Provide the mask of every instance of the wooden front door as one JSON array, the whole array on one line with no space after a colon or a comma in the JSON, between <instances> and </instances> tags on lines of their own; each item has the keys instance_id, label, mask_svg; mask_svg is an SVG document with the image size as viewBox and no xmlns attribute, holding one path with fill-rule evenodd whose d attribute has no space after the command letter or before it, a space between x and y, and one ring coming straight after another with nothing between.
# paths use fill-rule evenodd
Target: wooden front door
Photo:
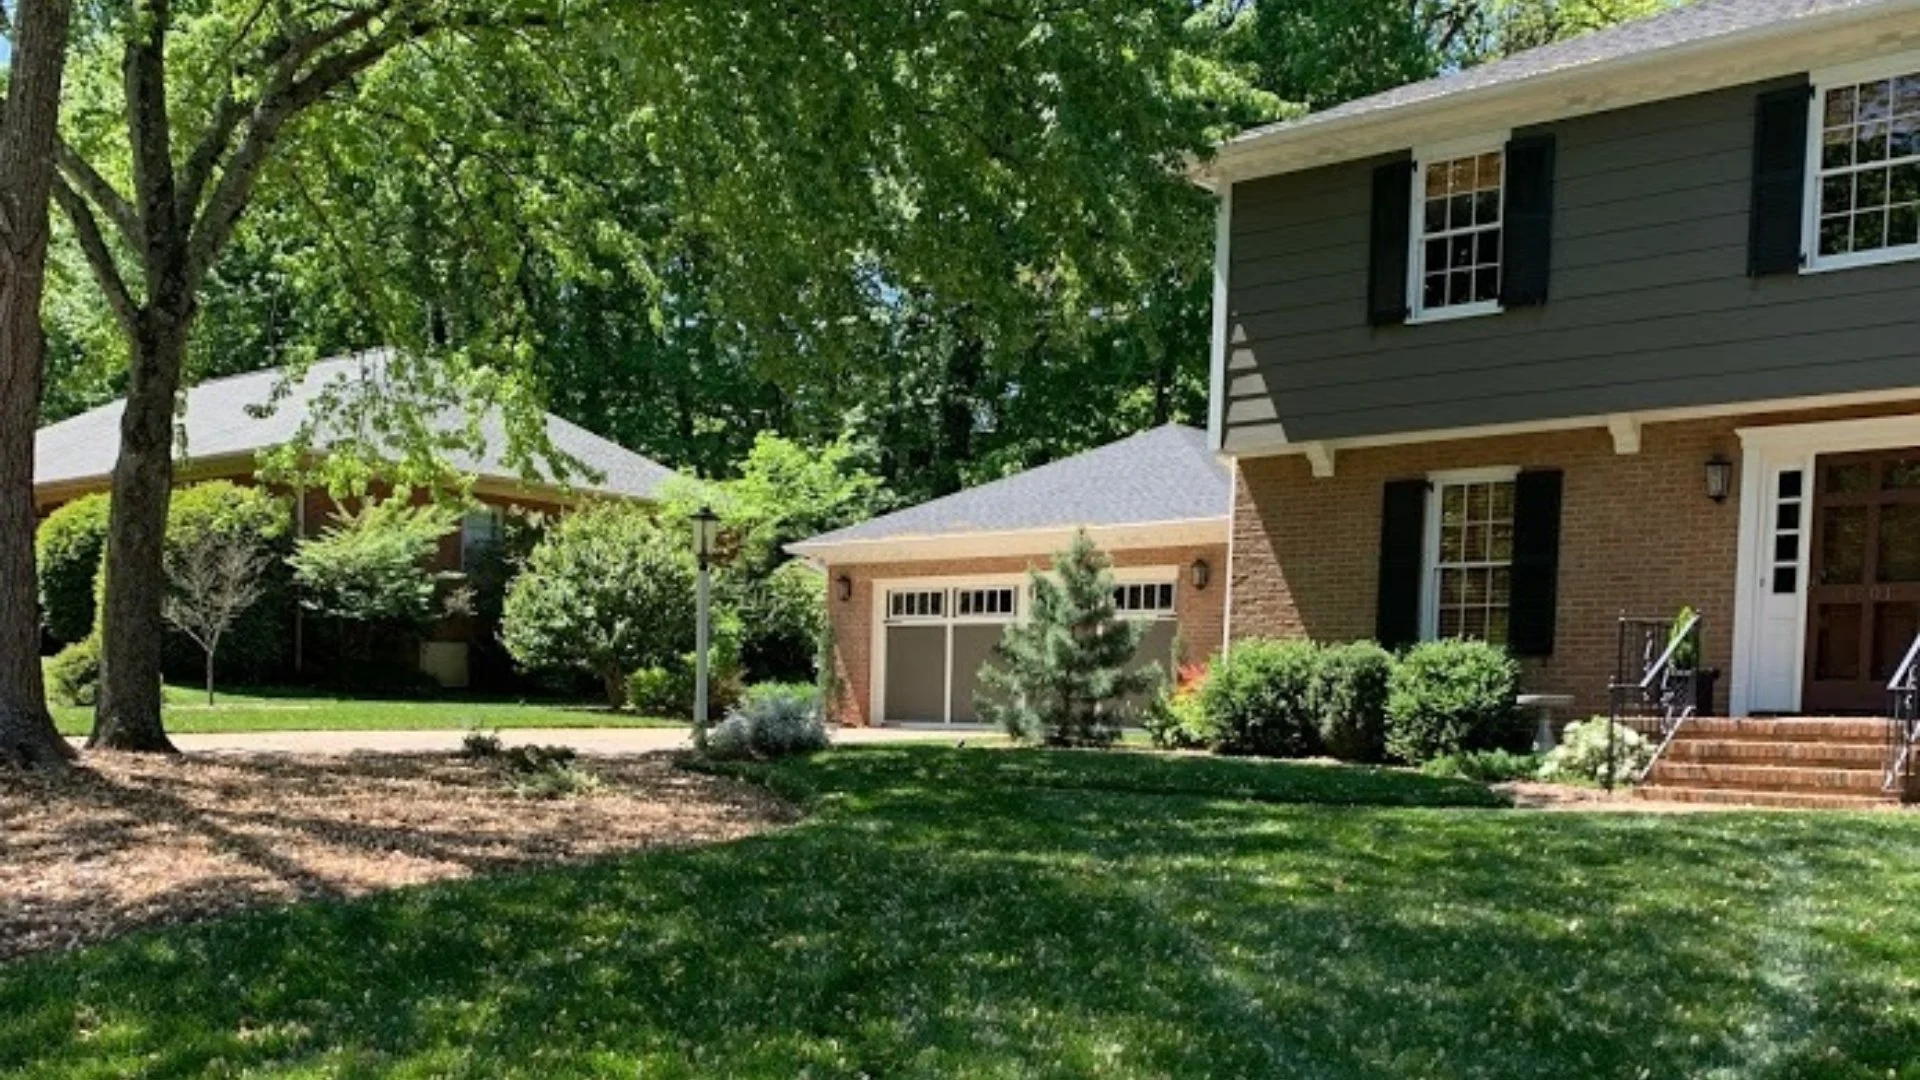
<instances>
[{"instance_id":1,"label":"wooden front door","mask_svg":"<svg viewBox=\"0 0 1920 1080\"><path fill-rule=\"evenodd\" d=\"M1882 713L1887 705L1885 686L1920 627L1920 448L1827 456L1816 458L1803 710L1812 713Z\"/></svg>"}]
</instances>

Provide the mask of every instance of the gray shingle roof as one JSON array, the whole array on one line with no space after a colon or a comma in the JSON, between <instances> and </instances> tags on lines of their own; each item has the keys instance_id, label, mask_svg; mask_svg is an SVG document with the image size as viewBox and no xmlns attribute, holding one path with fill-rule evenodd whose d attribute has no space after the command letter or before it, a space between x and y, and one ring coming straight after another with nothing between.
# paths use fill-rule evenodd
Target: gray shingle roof
<instances>
[{"instance_id":1,"label":"gray shingle roof","mask_svg":"<svg viewBox=\"0 0 1920 1080\"><path fill-rule=\"evenodd\" d=\"M275 402L274 393L282 378L278 368L204 382L187 391L184 418L186 459L203 460L253 453L283 445L298 435L312 405L327 389L364 378L370 368L385 361L386 353L373 352L313 363L302 380L288 386L284 397ZM36 436L35 486L89 481L110 476L118 450L118 426L124 402L116 402L40 429ZM546 419L547 436L556 449L602 474L596 481L575 475L568 480L578 489L639 498L655 498L662 483L675 474L670 469L549 413ZM505 460L506 434L503 419L495 410L482 418L480 428L488 449L483 455L451 454L451 464L462 472L484 477L519 481L520 472ZM450 414L445 421L450 427L461 421ZM551 481L555 478L542 474L531 479ZM314 440L324 446L324 432Z\"/></svg>"},{"instance_id":2,"label":"gray shingle roof","mask_svg":"<svg viewBox=\"0 0 1920 1080\"><path fill-rule=\"evenodd\" d=\"M1279 131L1293 131L1421 104L1470 91L1510 84L1570 69L1593 66L1681 46L1692 45L1754 29L1856 9L1900 6L1888 0L1699 0L1667 12L1502 58L1488 63L1338 105L1297 119L1251 129L1228 141L1227 148Z\"/></svg>"},{"instance_id":3,"label":"gray shingle roof","mask_svg":"<svg viewBox=\"0 0 1920 1080\"><path fill-rule=\"evenodd\" d=\"M1127 525L1219 518L1224 521L1228 515L1232 479L1228 468L1209 448L1205 431L1170 424L1061 460L804 541L792 547L797 553L844 543L1065 527Z\"/></svg>"}]
</instances>

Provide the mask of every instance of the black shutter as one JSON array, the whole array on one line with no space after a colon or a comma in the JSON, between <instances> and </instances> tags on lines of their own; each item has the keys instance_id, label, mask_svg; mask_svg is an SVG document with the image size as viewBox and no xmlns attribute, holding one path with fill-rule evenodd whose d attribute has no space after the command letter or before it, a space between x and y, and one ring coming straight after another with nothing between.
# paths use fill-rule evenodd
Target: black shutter
<instances>
[{"instance_id":1,"label":"black shutter","mask_svg":"<svg viewBox=\"0 0 1920 1080\"><path fill-rule=\"evenodd\" d=\"M1801 265L1808 115L1811 86L1798 86L1759 94L1756 105L1749 245L1749 274L1753 276L1796 272Z\"/></svg>"},{"instance_id":2,"label":"black shutter","mask_svg":"<svg viewBox=\"0 0 1920 1080\"><path fill-rule=\"evenodd\" d=\"M1385 485L1380 538L1376 630L1377 641L1390 649L1416 643L1420 637L1420 607L1426 526L1426 503L1428 484L1424 479L1392 481Z\"/></svg>"},{"instance_id":3,"label":"black shutter","mask_svg":"<svg viewBox=\"0 0 1920 1080\"><path fill-rule=\"evenodd\" d=\"M1511 139L1506 148L1505 211L1501 297L1503 307L1535 306L1546 303L1549 279L1554 186L1555 140L1550 134Z\"/></svg>"},{"instance_id":4,"label":"black shutter","mask_svg":"<svg viewBox=\"0 0 1920 1080\"><path fill-rule=\"evenodd\" d=\"M1409 315L1407 291L1408 255L1410 241L1411 189L1414 166L1410 160L1380 165L1374 170L1372 200L1370 273L1368 299L1368 318L1373 326L1403 323Z\"/></svg>"},{"instance_id":5,"label":"black shutter","mask_svg":"<svg viewBox=\"0 0 1920 1080\"><path fill-rule=\"evenodd\" d=\"M1558 469L1520 472L1515 485L1513 560L1510 585L1509 650L1516 656L1539 657L1550 656L1554 650L1563 474Z\"/></svg>"}]
</instances>

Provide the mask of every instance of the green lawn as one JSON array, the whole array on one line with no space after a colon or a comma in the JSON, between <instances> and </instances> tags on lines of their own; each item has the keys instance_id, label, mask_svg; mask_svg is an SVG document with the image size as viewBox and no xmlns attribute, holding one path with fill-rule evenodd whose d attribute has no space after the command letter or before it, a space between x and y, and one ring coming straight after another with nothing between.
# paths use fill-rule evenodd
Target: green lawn
<instances>
[{"instance_id":1,"label":"green lawn","mask_svg":"<svg viewBox=\"0 0 1920 1080\"><path fill-rule=\"evenodd\" d=\"M207 706L203 690L172 686L165 689L166 725L173 734L266 731L459 729L477 726L492 728L672 727L675 722L611 713L598 706L487 700L386 700L325 696L311 691L219 694L213 707ZM84 735L91 729L92 713L88 708L54 707L55 722L65 735Z\"/></svg>"},{"instance_id":2,"label":"green lawn","mask_svg":"<svg viewBox=\"0 0 1920 1080\"><path fill-rule=\"evenodd\" d=\"M12 1076L791 1077L1920 1077L1920 815L1646 815L1513 812L1470 783L1329 767L1117 754L865 747L756 772L813 811L803 825L722 847L635 856L584 868L422 888L359 901L268 912L0 968L0 1074Z\"/></svg>"}]
</instances>

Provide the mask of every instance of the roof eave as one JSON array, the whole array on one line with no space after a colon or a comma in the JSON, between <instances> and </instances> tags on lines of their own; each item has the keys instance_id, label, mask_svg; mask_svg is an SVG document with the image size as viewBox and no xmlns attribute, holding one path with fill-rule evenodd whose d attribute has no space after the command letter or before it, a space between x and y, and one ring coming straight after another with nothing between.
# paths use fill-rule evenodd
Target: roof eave
<instances>
[{"instance_id":1,"label":"roof eave","mask_svg":"<svg viewBox=\"0 0 1920 1080\"><path fill-rule=\"evenodd\" d=\"M1458 135L1538 124L1802 72L1876 51L1891 52L1920 46L1920 0L1886 2L1776 22L1699 40L1449 93L1395 107L1324 120L1305 119L1242 135L1220 146L1212 158L1189 173L1195 182L1210 189L1251 179L1372 156Z\"/></svg>"},{"instance_id":2,"label":"roof eave","mask_svg":"<svg viewBox=\"0 0 1920 1080\"><path fill-rule=\"evenodd\" d=\"M1083 528L1099 547L1110 550L1225 544L1229 518L1223 516L1107 525L1057 525L1029 529L950 533L839 540L819 538L791 543L784 548L789 554L824 565L929 561L1005 556L1048 555L1063 549Z\"/></svg>"}]
</instances>

